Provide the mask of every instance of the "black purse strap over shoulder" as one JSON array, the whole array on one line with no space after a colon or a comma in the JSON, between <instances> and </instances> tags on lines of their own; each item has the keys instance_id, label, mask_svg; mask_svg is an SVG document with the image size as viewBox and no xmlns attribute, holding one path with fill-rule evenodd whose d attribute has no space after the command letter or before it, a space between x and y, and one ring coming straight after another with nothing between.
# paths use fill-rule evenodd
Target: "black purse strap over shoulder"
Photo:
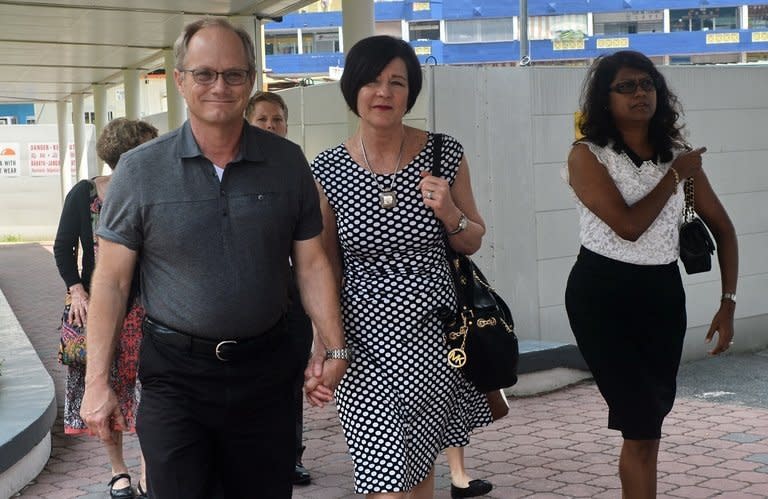
<instances>
[{"instance_id":1,"label":"black purse strap over shoulder","mask_svg":"<svg viewBox=\"0 0 768 499\"><path fill-rule=\"evenodd\" d=\"M472 276L471 261L467 258L463 258L457 253L453 249L450 245L447 234L444 229L442 236L449 265L456 267L451 269L452 276L461 275ZM441 158L444 135L440 133L433 133L432 158L432 165L431 172L432 176L441 177ZM455 286L459 310L473 303L473 286L468 285L468 283L454 282Z\"/></svg>"},{"instance_id":2,"label":"black purse strap over shoulder","mask_svg":"<svg viewBox=\"0 0 768 499\"><path fill-rule=\"evenodd\" d=\"M436 177L441 177L441 159L443 139L443 134L437 133L433 133L433 146L432 148L433 156L431 174Z\"/></svg>"}]
</instances>

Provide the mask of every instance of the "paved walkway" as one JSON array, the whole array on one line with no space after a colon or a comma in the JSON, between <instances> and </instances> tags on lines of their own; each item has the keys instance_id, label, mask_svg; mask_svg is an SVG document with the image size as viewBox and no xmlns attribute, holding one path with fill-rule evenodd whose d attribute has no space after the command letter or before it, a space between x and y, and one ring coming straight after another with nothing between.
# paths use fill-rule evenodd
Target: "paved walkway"
<instances>
[{"instance_id":1,"label":"paved walkway","mask_svg":"<svg viewBox=\"0 0 768 499\"><path fill-rule=\"evenodd\" d=\"M659 496L665 498L768 498L768 398L761 395L741 397L743 379L763 388L768 377L768 356L757 353L702 361L683 366L680 382L680 396L664 427L659 466ZM473 476L490 479L496 486L489 498L566 498L571 497L620 498L616 466L621 437L605 428L607 410L594 384L587 382L549 394L513 400L509 417L475 434L466 452L466 463ZM35 244L0 246L0 286L55 382L60 402L64 373L55 361L57 341L56 325L64 290L48 248ZM25 498L105 498L109 472L106 456L97 441L88 437L64 437L59 416L54 429L52 457L39 477L19 494ZM353 497L352 466L333 407L306 410L306 465L313 474L313 485L296 488L293 497L311 499ZM449 498L446 460L442 456L437 464L437 498ZM134 436L126 437L128 462L138 473L138 445ZM718 376L721 370L740 372L740 376Z\"/></svg>"}]
</instances>

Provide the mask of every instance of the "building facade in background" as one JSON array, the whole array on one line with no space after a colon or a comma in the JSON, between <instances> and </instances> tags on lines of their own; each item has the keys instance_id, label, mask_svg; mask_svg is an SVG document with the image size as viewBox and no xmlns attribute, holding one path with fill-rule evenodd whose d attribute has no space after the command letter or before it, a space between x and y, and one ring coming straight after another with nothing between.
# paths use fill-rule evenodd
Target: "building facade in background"
<instances>
[{"instance_id":1,"label":"building facade in background","mask_svg":"<svg viewBox=\"0 0 768 499\"><path fill-rule=\"evenodd\" d=\"M699 64L768 62L768 2L757 0L746 5L730 0L528 0L528 24L529 54L533 65L584 65L601 53L624 49L636 50L644 53L660 64ZM377 34L389 34L410 41L422 61L443 64L480 64L513 65L520 61L519 0L376 0L375 5L375 27ZM327 75L330 67L343 66L343 42L341 0L322 0L265 27L266 63L273 76Z\"/></svg>"}]
</instances>

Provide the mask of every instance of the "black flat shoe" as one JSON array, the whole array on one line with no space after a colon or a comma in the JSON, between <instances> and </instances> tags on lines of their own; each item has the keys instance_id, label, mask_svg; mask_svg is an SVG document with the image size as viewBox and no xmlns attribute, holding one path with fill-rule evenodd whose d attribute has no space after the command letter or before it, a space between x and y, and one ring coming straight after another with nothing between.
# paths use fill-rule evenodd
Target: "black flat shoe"
<instances>
[{"instance_id":1,"label":"black flat shoe","mask_svg":"<svg viewBox=\"0 0 768 499\"><path fill-rule=\"evenodd\" d=\"M293 478L293 485L309 485L311 481L311 477L308 471L301 463L297 463L295 467Z\"/></svg>"},{"instance_id":2,"label":"black flat shoe","mask_svg":"<svg viewBox=\"0 0 768 499\"><path fill-rule=\"evenodd\" d=\"M137 485L137 494L134 499L148 499L148 495L146 491L145 491L142 486L140 481Z\"/></svg>"},{"instance_id":3,"label":"black flat shoe","mask_svg":"<svg viewBox=\"0 0 768 499\"><path fill-rule=\"evenodd\" d=\"M477 479L475 480L471 480L466 488L459 488L452 484L451 485L451 499L474 497L485 495L493 489L493 485L485 480Z\"/></svg>"},{"instance_id":4,"label":"black flat shoe","mask_svg":"<svg viewBox=\"0 0 768 499\"><path fill-rule=\"evenodd\" d=\"M109 493L111 498L124 499L134 499L134 493L132 488L130 484L131 478L129 474L125 473L119 473L121 474L114 475L108 483ZM129 484L128 486L123 488L117 489L113 488L113 484L122 479L128 480Z\"/></svg>"}]
</instances>

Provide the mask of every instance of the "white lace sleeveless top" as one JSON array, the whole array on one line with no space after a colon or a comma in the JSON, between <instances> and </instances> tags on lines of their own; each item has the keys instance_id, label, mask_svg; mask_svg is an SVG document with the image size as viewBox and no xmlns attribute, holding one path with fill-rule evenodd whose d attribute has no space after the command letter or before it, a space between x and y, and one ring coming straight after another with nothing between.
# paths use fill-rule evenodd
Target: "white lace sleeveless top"
<instances>
[{"instance_id":1,"label":"white lace sleeveless top","mask_svg":"<svg viewBox=\"0 0 768 499\"><path fill-rule=\"evenodd\" d=\"M614 232L606 223L593 213L575 196L580 222L580 243L589 250L612 259L633 264L646 265L668 264L679 258L679 229L683 219L684 190L681 182L676 193L671 196L657 218L643 234L634 242L623 239ZM583 141L601 164L605 166L625 201L630 206L642 199L658 184L667 172L673 161L656 164L651 161L646 161L638 168L625 152L618 153L612 149L611 143L603 147ZM673 160L681 153L682 149L673 150Z\"/></svg>"}]
</instances>

